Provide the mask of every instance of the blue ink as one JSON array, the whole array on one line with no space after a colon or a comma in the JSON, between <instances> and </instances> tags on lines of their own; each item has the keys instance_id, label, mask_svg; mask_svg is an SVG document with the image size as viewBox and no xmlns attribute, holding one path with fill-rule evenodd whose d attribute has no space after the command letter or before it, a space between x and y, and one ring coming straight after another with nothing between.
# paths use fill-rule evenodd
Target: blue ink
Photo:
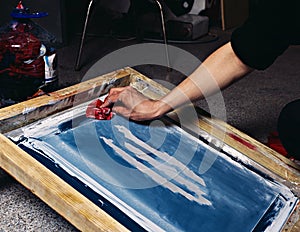
<instances>
[{"instance_id":1,"label":"blue ink","mask_svg":"<svg viewBox=\"0 0 300 232\"><path fill-rule=\"evenodd\" d=\"M71 176L75 177L105 199L146 230L185 231L247 231L259 231L269 229L274 223L279 230L287 218L294 207L297 201L293 194L284 186L278 184L249 169L244 165L234 161L183 131L179 128L166 122L160 126L156 126L150 123L137 123L128 121L116 115L111 121L79 120L67 121L57 126L59 133L53 133L21 141L20 146L24 148L30 153L30 149L37 152L44 151L39 155L49 157ZM204 154L218 156L212 166L204 173L198 174L198 168L202 161ZM279 223L274 222L280 218Z\"/></svg>"}]
</instances>

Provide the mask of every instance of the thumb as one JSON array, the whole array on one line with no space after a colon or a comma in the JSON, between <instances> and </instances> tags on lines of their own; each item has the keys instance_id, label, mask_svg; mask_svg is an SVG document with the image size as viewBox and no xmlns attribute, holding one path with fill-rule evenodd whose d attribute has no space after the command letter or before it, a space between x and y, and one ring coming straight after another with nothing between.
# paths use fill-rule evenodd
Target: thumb
<instances>
[{"instance_id":1,"label":"thumb","mask_svg":"<svg viewBox=\"0 0 300 232\"><path fill-rule=\"evenodd\" d=\"M109 96L107 96L104 100L103 104L99 107L101 108L108 107L112 105L112 104L116 102L113 102Z\"/></svg>"}]
</instances>

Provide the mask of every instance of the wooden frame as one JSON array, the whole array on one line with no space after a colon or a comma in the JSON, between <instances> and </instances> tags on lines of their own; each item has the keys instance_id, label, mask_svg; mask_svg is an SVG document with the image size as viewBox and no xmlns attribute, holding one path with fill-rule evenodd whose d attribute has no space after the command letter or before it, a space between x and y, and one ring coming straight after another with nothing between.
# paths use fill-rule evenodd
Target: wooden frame
<instances>
[{"instance_id":1,"label":"wooden frame","mask_svg":"<svg viewBox=\"0 0 300 232\"><path fill-rule=\"evenodd\" d=\"M110 87L131 85L150 98L158 98L168 93L168 89L153 81L131 68L126 68L116 71L49 94L20 103L12 106L0 109L0 159L0 167L12 176L25 187L29 189L37 196L77 228L83 231L126 231L127 229L117 221L50 171L29 155L18 147L4 135L6 133L65 109L70 108L74 105L91 100L108 91ZM243 133L224 122L211 117L199 110L199 121L193 123L193 125L211 136L221 140L230 147L240 152L252 160L255 165L278 181L289 187L293 191L296 196L300 197L300 167L276 152ZM284 231L299 231L300 225L298 206L289 221L285 226ZM168 116L175 119L174 113L170 113Z\"/></svg>"}]
</instances>

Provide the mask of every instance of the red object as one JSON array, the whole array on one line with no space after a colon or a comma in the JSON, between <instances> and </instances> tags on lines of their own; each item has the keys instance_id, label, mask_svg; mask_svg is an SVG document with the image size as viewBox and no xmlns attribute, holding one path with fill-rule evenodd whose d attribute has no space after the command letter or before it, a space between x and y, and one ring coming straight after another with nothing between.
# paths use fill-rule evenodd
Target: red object
<instances>
[{"instance_id":1,"label":"red object","mask_svg":"<svg viewBox=\"0 0 300 232\"><path fill-rule=\"evenodd\" d=\"M22 1L19 1L18 5L17 5L16 9L24 9L24 7L22 3Z\"/></svg>"},{"instance_id":2,"label":"red object","mask_svg":"<svg viewBox=\"0 0 300 232\"><path fill-rule=\"evenodd\" d=\"M14 29L0 36L0 68L1 66L0 74L4 73L8 73L9 76L14 76L21 79L24 75L32 77L44 79L45 71L45 67L43 59L40 54L41 41L36 37L30 33L29 34L30 26L24 23L18 23Z\"/></svg>"},{"instance_id":3,"label":"red object","mask_svg":"<svg viewBox=\"0 0 300 232\"><path fill-rule=\"evenodd\" d=\"M281 142L279 137L278 132L273 132L268 136L268 140L267 145L268 146L279 153L285 156L288 156L288 154L284 147L283 146Z\"/></svg>"},{"instance_id":4,"label":"red object","mask_svg":"<svg viewBox=\"0 0 300 232\"><path fill-rule=\"evenodd\" d=\"M227 134L236 141L242 144L252 150L256 150L256 146L247 141L242 138L237 136L237 135L230 133Z\"/></svg>"},{"instance_id":5,"label":"red object","mask_svg":"<svg viewBox=\"0 0 300 232\"><path fill-rule=\"evenodd\" d=\"M112 110L110 107L102 107L100 106L104 103L99 99L97 99L89 104L86 111L86 117L91 118L93 118L99 120L109 120L111 119L113 115Z\"/></svg>"}]
</instances>

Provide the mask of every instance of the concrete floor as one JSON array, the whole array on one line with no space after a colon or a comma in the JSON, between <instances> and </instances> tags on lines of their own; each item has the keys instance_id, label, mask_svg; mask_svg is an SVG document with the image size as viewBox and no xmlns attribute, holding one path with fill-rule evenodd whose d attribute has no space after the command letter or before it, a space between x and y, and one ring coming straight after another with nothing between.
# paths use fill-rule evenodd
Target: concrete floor
<instances>
[{"instance_id":1,"label":"concrete floor","mask_svg":"<svg viewBox=\"0 0 300 232\"><path fill-rule=\"evenodd\" d=\"M227 122L237 128L262 142L266 142L270 132L276 130L276 123L279 112L284 105L293 99L300 98L300 87L299 83L300 69L299 63L300 57L300 46L292 46L282 56L277 59L274 65L264 71L255 71L240 81L223 91L223 95L227 114ZM0 232L9 231L76 231L75 228L26 189L14 180L8 175L0 169ZM80 71L74 71L75 60L79 42L79 37L74 37L67 46L58 49L59 65L59 83L61 88L82 81L84 75L95 62L111 52L123 47L136 44L136 40L124 41L109 38L89 37L86 41L82 58L82 67ZM172 44L191 53L203 61L210 53L222 44L229 40L231 31L223 32L219 28L210 30L219 36L218 40L210 43L190 44ZM151 78L162 79L166 78L165 69L152 65L141 65L136 68ZM168 80L173 84L177 84L182 80L183 76L174 72ZM206 106L205 101L203 100L196 103L205 108Z\"/></svg>"}]
</instances>

